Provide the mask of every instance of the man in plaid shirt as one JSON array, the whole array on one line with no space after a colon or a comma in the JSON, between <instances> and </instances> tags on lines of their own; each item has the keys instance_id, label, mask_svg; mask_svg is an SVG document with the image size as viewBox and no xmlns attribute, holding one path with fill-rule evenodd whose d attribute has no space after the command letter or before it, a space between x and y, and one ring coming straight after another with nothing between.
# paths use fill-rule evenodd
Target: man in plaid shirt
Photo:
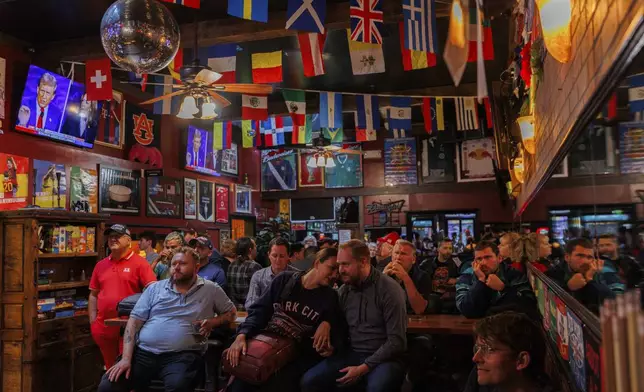
<instances>
[{"instance_id":1,"label":"man in plaid shirt","mask_svg":"<svg viewBox=\"0 0 644 392\"><path fill-rule=\"evenodd\" d=\"M261 265L253 260L257 255L255 242L250 237L241 237L237 242L236 249L237 259L228 266L227 277L230 294L230 298L238 309L243 309L250 286L251 279L254 273L262 269Z\"/></svg>"}]
</instances>

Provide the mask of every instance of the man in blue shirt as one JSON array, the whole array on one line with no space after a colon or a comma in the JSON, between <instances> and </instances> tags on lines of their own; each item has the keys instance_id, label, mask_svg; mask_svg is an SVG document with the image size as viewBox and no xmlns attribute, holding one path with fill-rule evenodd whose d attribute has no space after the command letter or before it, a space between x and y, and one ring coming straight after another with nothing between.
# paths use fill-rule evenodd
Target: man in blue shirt
<instances>
[{"instance_id":1,"label":"man in blue shirt","mask_svg":"<svg viewBox=\"0 0 644 392\"><path fill-rule=\"evenodd\" d=\"M203 235L189 241L189 246L196 250L204 264L198 271L198 276L216 283L226 291L227 287L225 272L221 266L211 257L213 254L213 246L210 240Z\"/></svg>"},{"instance_id":2,"label":"man in blue shirt","mask_svg":"<svg viewBox=\"0 0 644 392\"><path fill-rule=\"evenodd\" d=\"M261 296L268 290L273 279L281 273L288 270L291 271L296 270L289 263L289 251L290 243L283 238L278 237L269 242L269 254L270 266L262 269L254 273L251 278L248 294L245 303L245 308L249 309L251 305L258 301Z\"/></svg>"},{"instance_id":3,"label":"man in blue shirt","mask_svg":"<svg viewBox=\"0 0 644 392\"><path fill-rule=\"evenodd\" d=\"M144 292L131 313L125 330L123 352L122 358L105 373L98 388L99 392L146 390L152 378L161 378L167 391L193 391L203 374L204 366L203 355L207 347L207 337L213 328L235 321L236 311L234 305L219 286L197 275L200 257L194 249L187 247L179 248L171 259L170 278L151 284Z\"/></svg>"}]
</instances>

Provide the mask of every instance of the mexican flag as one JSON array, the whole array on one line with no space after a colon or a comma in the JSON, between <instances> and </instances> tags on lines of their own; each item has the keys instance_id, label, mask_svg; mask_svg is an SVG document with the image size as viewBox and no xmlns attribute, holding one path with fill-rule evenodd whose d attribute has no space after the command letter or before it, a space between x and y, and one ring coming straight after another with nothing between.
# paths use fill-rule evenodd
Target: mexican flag
<instances>
[{"instance_id":1,"label":"mexican flag","mask_svg":"<svg viewBox=\"0 0 644 392\"><path fill-rule=\"evenodd\" d=\"M471 8L469 14L470 25L469 36L469 43L468 62L476 62L477 58L477 17L481 18L483 56L483 60L487 61L490 60L494 60L494 48L493 44L491 24L490 20L483 18L482 12L478 12L476 8Z\"/></svg>"},{"instance_id":2,"label":"mexican flag","mask_svg":"<svg viewBox=\"0 0 644 392\"><path fill-rule=\"evenodd\" d=\"M304 91L291 90L283 89L283 95L287 109L293 121L293 126L306 126L306 100Z\"/></svg>"}]
</instances>

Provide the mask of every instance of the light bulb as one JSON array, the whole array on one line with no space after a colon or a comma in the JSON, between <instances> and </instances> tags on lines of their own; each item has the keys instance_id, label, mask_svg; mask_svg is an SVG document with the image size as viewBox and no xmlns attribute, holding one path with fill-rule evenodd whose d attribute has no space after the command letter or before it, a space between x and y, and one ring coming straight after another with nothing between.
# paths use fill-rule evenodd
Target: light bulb
<instances>
[{"instance_id":1,"label":"light bulb","mask_svg":"<svg viewBox=\"0 0 644 392\"><path fill-rule=\"evenodd\" d=\"M333 158L331 157L329 157L328 159L327 157L326 168L332 168L336 167L336 165Z\"/></svg>"},{"instance_id":2,"label":"light bulb","mask_svg":"<svg viewBox=\"0 0 644 392\"><path fill-rule=\"evenodd\" d=\"M207 102L202 105L202 114L201 119L213 119L217 117L217 115L215 111L216 105L212 102Z\"/></svg>"},{"instance_id":3,"label":"light bulb","mask_svg":"<svg viewBox=\"0 0 644 392\"><path fill-rule=\"evenodd\" d=\"M317 159L317 166L319 167L323 167L327 164L326 163L324 156L319 156Z\"/></svg>"},{"instance_id":4,"label":"light bulb","mask_svg":"<svg viewBox=\"0 0 644 392\"><path fill-rule=\"evenodd\" d=\"M534 126L534 116L523 116L518 118L516 122L520 125L522 139L525 150L532 155L534 155L536 151L536 146Z\"/></svg>"},{"instance_id":5,"label":"light bulb","mask_svg":"<svg viewBox=\"0 0 644 392\"><path fill-rule=\"evenodd\" d=\"M307 161L307 167L312 168L316 168L317 166L316 158L313 156L311 156Z\"/></svg>"},{"instance_id":6,"label":"light bulb","mask_svg":"<svg viewBox=\"0 0 644 392\"><path fill-rule=\"evenodd\" d=\"M179 112L177 115L178 118L187 119L193 119L195 114L199 112L196 103L195 98L191 96L187 96L184 100L182 104Z\"/></svg>"}]
</instances>

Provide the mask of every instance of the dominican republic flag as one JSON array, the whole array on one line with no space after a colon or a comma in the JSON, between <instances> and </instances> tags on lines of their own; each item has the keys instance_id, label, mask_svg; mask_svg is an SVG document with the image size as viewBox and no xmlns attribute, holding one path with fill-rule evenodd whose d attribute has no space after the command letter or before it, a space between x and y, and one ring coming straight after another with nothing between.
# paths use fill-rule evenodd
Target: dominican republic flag
<instances>
[{"instance_id":1,"label":"dominican republic flag","mask_svg":"<svg viewBox=\"0 0 644 392\"><path fill-rule=\"evenodd\" d=\"M283 81L282 68L282 50L278 51L265 53L253 53L251 57L253 83L279 83Z\"/></svg>"},{"instance_id":2,"label":"dominican republic flag","mask_svg":"<svg viewBox=\"0 0 644 392\"><path fill-rule=\"evenodd\" d=\"M175 96L153 103L153 113L159 115L169 115L179 112L182 98L181 96ZM154 95L158 97L167 94L174 92L172 85L173 80L171 76L167 76L154 76L154 81L160 84L165 84L163 85L154 85Z\"/></svg>"},{"instance_id":3,"label":"dominican republic flag","mask_svg":"<svg viewBox=\"0 0 644 392\"><path fill-rule=\"evenodd\" d=\"M350 7L351 33L350 39L354 41L366 43L372 43L382 45L382 37L381 33L384 23L382 8L382 0L350 0Z\"/></svg>"},{"instance_id":4,"label":"dominican republic flag","mask_svg":"<svg viewBox=\"0 0 644 392\"><path fill-rule=\"evenodd\" d=\"M431 52L426 52L406 49L405 44L405 39L404 22L399 22L399 33L401 52L403 60L403 67L405 71L428 68L436 65L436 54Z\"/></svg>"},{"instance_id":5,"label":"dominican republic flag","mask_svg":"<svg viewBox=\"0 0 644 392\"><path fill-rule=\"evenodd\" d=\"M86 86L87 100L91 101L106 100L112 99L112 85L111 62L109 58L106 57L101 59L91 60L86 60Z\"/></svg>"},{"instance_id":6,"label":"dominican republic flag","mask_svg":"<svg viewBox=\"0 0 644 392\"><path fill-rule=\"evenodd\" d=\"M222 77L216 82L224 84L231 83L236 83L236 64L237 44L222 44L220 45L215 45L207 48L208 54L207 52L208 65L212 70L222 75Z\"/></svg>"},{"instance_id":7,"label":"dominican republic flag","mask_svg":"<svg viewBox=\"0 0 644 392\"><path fill-rule=\"evenodd\" d=\"M326 15L326 0L288 0L286 29L290 29L318 33L325 33L324 22Z\"/></svg>"},{"instance_id":8,"label":"dominican republic flag","mask_svg":"<svg viewBox=\"0 0 644 392\"><path fill-rule=\"evenodd\" d=\"M487 61L490 60L494 60L494 49L492 37L492 32L490 20L483 18L482 12L480 12L475 8L471 8L469 14L470 24L469 41L468 62L475 62L477 59L477 17L481 17L482 27L482 33L483 59Z\"/></svg>"},{"instance_id":9,"label":"dominican republic flag","mask_svg":"<svg viewBox=\"0 0 644 392\"><path fill-rule=\"evenodd\" d=\"M266 23L268 20L268 0L228 0L228 14L240 18L248 20L252 20Z\"/></svg>"},{"instance_id":10,"label":"dominican republic flag","mask_svg":"<svg viewBox=\"0 0 644 392\"><path fill-rule=\"evenodd\" d=\"M356 95L356 129L365 130L372 130L376 131L380 129L380 118L378 96L374 95Z\"/></svg>"},{"instance_id":11,"label":"dominican republic flag","mask_svg":"<svg viewBox=\"0 0 644 392\"><path fill-rule=\"evenodd\" d=\"M283 119L280 115L276 117L272 117L267 120L261 121L261 132L264 137L263 145L269 147L283 145L285 144L284 130L284 126Z\"/></svg>"},{"instance_id":12,"label":"dominican republic flag","mask_svg":"<svg viewBox=\"0 0 644 392\"><path fill-rule=\"evenodd\" d=\"M457 126L457 130L461 131L466 130L475 130L479 129L479 124L476 106L475 97L456 97L455 100L456 108Z\"/></svg>"},{"instance_id":13,"label":"dominican republic flag","mask_svg":"<svg viewBox=\"0 0 644 392\"><path fill-rule=\"evenodd\" d=\"M260 121L268 119L267 96L262 96L242 94L242 119L247 120L258 120Z\"/></svg>"},{"instance_id":14,"label":"dominican republic flag","mask_svg":"<svg viewBox=\"0 0 644 392\"><path fill-rule=\"evenodd\" d=\"M435 4L434 0L403 0L404 30L405 48L411 50L424 52L437 53L438 49L437 45L438 41L436 27Z\"/></svg>"},{"instance_id":15,"label":"dominican republic flag","mask_svg":"<svg viewBox=\"0 0 644 392\"><path fill-rule=\"evenodd\" d=\"M102 143L116 146L120 146L123 141L121 139L121 132L123 124L123 102L118 96L113 94L112 100L102 101L97 130L96 141Z\"/></svg>"},{"instance_id":16,"label":"dominican republic flag","mask_svg":"<svg viewBox=\"0 0 644 392\"><path fill-rule=\"evenodd\" d=\"M231 148L232 140L232 121L216 121L213 125L213 150L226 150Z\"/></svg>"},{"instance_id":17,"label":"dominican republic flag","mask_svg":"<svg viewBox=\"0 0 644 392\"><path fill-rule=\"evenodd\" d=\"M629 91L628 89L629 103L629 109L631 113L638 113L644 111L644 73L640 74L634 75L628 77Z\"/></svg>"},{"instance_id":18,"label":"dominican republic flag","mask_svg":"<svg viewBox=\"0 0 644 392\"><path fill-rule=\"evenodd\" d=\"M261 146L260 127L261 121L251 120L241 120L242 138L242 148L250 148L257 147Z\"/></svg>"},{"instance_id":19,"label":"dominican republic flag","mask_svg":"<svg viewBox=\"0 0 644 392\"><path fill-rule=\"evenodd\" d=\"M323 128L343 128L342 109L342 94L331 92L320 92L320 126Z\"/></svg>"},{"instance_id":20,"label":"dominican republic flag","mask_svg":"<svg viewBox=\"0 0 644 392\"><path fill-rule=\"evenodd\" d=\"M291 117L293 122L293 126L304 126L306 122L306 105L305 92L297 90L282 90L286 106Z\"/></svg>"},{"instance_id":21,"label":"dominican republic flag","mask_svg":"<svg viewBox=\"0 0 644 392\"><path fill-rule=\"evenodd\" d=\"M390 100L391 107L389 109L389 127L393 134L394 138L406 137L406 132L407 130L411 131L412 127L411 110L411 98L407 97L392 97Z\"/></svg>"},{"instance_id":22,"label":"dominican republic flag","mask_svg":"<svg viewBox=\"0 0 644 392\"><path fill-rule=\"evenodd\" d=\"M299 33L298 38L304 71L304 76L309 77L323 75L325 72L323 60L323 50L326 38L326 34L308 33Z\"/></svg>"},{"instance_id":23,"label":"dominican republic flag","mask_svg":"<svg viewBox=\"0 0 644 392\"><path fill-rule=\"evenodd\" d=\"M200 9L200 0L161 0L168 3L172 3L192 8Z\"/></svg>"},{"instance_id":24,"label":"dominican republic flag","mask_svg":"<svg viewBox=\"0 0 644 392\"><path fill-rule=\"evenodd\" d=\"M445 129L443 105L443 98L436 97L436 98L427 97L423 99L423 104L422 111L424 119L425 130L428 134L432 134L435 131L444 131Z\"/></svg>"}]
</instances>

